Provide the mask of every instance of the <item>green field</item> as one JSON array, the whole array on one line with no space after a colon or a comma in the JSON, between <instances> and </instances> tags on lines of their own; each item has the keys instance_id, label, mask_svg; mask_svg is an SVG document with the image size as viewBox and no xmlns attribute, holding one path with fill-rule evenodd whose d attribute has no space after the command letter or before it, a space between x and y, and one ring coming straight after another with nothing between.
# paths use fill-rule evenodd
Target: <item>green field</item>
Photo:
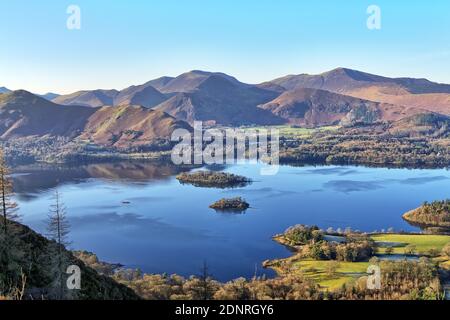
<instances>
[{"instance_id":1,"label":"green field","mask_svg":"<svg viewBox=\"0 0 450 320\"><path fill-rule=\"evenodd\" d=\"M444 246L448 243L450 243L450 236L442 235L422 235L400 234L382 234L370 236L376 242L389 242L396 243L396 245L393 249L393 253L398 254L404 254L406 246L410 245L414 245L418 254L425 254L431 249L435 249L441 251ZM380 248L380 253L384 252L385 248Z\"/></svg>"},{"instance_id":2,"label":"green field","mask_svg":"<svg viewBox=\"0 0 450 320\"><path fill-rule=\"evenodd\" d=\"M266 130L274 129L278 129L281 136L292 138L305 138L310 137L313 133L317 132L330 131L335 131L341 127L337 126L326 126L314 128L303 128L287 125L282 125L278 126L267 126L245 127L241 128L249 128L259 130L265 129Z\"/></svg>"},{"instance_id":3,"label":"green field","mask_svg":"<svg viewBox=\"0 0 450 320\"><path fill-rule=\"evenodd\" d=\"M278 273L293 272L297 272L316 282L323 288L331 291L339 288L343 285L359 278L365 274L370 262L339 262L336 270L333 275L327 271L330 265L334 261L326 260L298 259L293 257L285 260L288 264L288 268L273 267ZM405 254L405 248L409 245L414 245L416 254L427 254L431 248L440 252L445 245L450 242L450 236L440 235L425 235L403 234L377 234L370 237L376 242L386 242L394 244L393 254ZM443 257L438 257L441 267L450 267L450 261ZM385 248L380 248L379 253L384 253Z\"/></svg>"},{"instance_id":4,"label":"green field","mask_svg":"<svg viewBox=\"0 0 450 320\"><path fill-rule=\"evenodd\" d=\"M333 261L327 260L298 260L293 263L293 269L300 271L304 276L317 282L322 287L331 291L340 288L344 284L361 277L364 272L365 274L370 262L339 262L338 266L334 275L327 274L327 266L334 262Z\"/></svg>"}]
</instances>

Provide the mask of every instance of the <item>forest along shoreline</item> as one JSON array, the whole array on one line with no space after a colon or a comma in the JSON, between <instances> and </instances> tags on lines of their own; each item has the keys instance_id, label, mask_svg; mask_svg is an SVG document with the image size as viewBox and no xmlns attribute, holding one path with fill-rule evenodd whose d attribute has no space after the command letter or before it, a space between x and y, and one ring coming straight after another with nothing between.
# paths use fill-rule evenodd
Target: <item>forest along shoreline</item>
<instances>
[{"instance_id":1,"label":"forest along shoreline","mask_svg":"<svg viewBox=\"0 0 450 320\"><path fill-rule=\"evenodd\" d=\"M414 115L410 121L407 128L403 128L400 124L392 125L380 123L370 124L354 124L350 126L328 126L312 128L305 128L292 125L252 127L239 127L243 129L265 130L276 129L280 131L280 164L299 165L360 165L376 167L409 168L450 168L450 146L448 138L450 120L444 123L437 121L434 117L430 117L425 114ZM12 139L0 139L0 146L8 163L23 164L38 162L67 164L130 160L153 161L167 163L171 161L171 151L175 144L168 139L159 138L145 146L110 146L98 144L78 138L70 139L66 137L40 136L36 137L24 137ZM228 128L218 127L220 131ZM428 132L422 129L427 128Z\"/></svg>"}]
</instances>

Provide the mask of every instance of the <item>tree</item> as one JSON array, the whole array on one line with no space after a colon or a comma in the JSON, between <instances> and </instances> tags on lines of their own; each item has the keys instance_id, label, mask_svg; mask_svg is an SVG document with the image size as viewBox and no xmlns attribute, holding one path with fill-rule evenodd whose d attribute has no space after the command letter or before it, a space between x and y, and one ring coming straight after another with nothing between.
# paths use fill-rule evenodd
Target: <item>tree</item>
<instances>
[{"instance_id":1,"label":"tree","mask_svg":"<svg viewBox=\"0 0 450 320\"><path fill-rule=\"evenodd\" d=\"M331 260L326 266L326 274L330 277L334 277L336 275L337 269L338 269L340 265L338 261L334 260Z\"/></svg>"},{"instance_id":2,"label":"tree","mask_svg":"<svg viewBox=\"0 0 450 320\"><path fill-rule=\"evenodd\" d=\"M49 273L53 280L52 287L57 289L56 298L62 299L68 296L64 285L65 275L65 271L68 265L67 256L64 248L69 245L68 236L70 230L70 226L67 220L66 213L66 208L61 199L60 192L56 190L53 197L54 203L50 206L48 218L48 237L54 241L50 246L48 250L49 252L49 260L50 264Z\"/></svg>"},{"instance_id":3,"label":"tree","mask_svg":"<svg viewBox=\"0 0 450 320\"><path fill-rule=\"evenodd\" d=\"M18 220L19 216L17 212L18 208L17 204L12 200L13 192L13 185L10 176L10 172L5 160L1 151L0 152L0 208L1 212L0 223L0 293L5 292L17 287L21 279L22 271L20 267L23 254L20 248L18 226L13 222Z\"/></svg>"},{"instance_id":4,"label":"tree","mask_svg":"<svg viewBox=\"0 0 450 320\"><path fill-rule=\"evenodd\" d=\"M10 178L10 171L7 165L2 153L0 151L0 206L1 210L3 235L7 238L12 231L11 221L16 221L19 219L19 215L17 214L18 206L11 198L13 195L13 186L12 182Z\"/></svg>"},{"instance_id":5,"label":"tree","mask_svg":"<svg viewBox=\"0 0 450 320\"><path fill-rule=\"evenodd\" d=\"M191 299L196 300L208 300L212 299L216 291L218 290L219 286L217 282L213 280L212 276L209 273L207 265L205 261L201 270L201 274L197 276L193 276L188 280L186 282L183 287L184 291L189 295Z\"/></svg>"},{"instance_id":6,"label":"tree","mask_svg":"<svg viewBox=\"0 0 450 320\"><path fill-rule=\"evenodd\" d=\"M206 261L204 261L203 265L199 279L200 279L202 300L207 300L211 298L211 291L209 283L211 281L211 277L208 270L209 269L207 265Z\"/></svg>"},{"instance_id":7,"label":"tree","mask_svg":"<svg viewBox=\"0 0 450 320\"><path fill-rule=\"evenodd\" d=\"M405 247L404 251L406 255L414 255L416 252L416 246L411 244L410 244Z\"/></svg>"},{"instance_id":8,"label":"tree","mask_svg":"<svg viewBox=\"0 0 450 320\"><path fill-rule=\"evenodd\" d=\"M443 247L441 254L442 252L442 255L449 257L450 257L450 243L446 245L445 244L444 249Z\"/></svg>"}]
</instances>

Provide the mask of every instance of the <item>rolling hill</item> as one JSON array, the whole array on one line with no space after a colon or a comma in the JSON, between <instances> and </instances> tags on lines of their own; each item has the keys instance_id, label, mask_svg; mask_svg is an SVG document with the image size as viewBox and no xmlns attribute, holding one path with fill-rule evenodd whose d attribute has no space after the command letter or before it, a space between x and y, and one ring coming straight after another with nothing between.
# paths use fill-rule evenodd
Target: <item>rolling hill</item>
<instances>
[{"instance_id":1,"label":"rolling hill","mask_svg":"<svg viewBox=\"0 0 450 320\"><path fill-rule=\"evenodd\" d=\"M108 91L102 90L82 91L67 95L57 97L54 102L66 105L79 105L95 107L107 105L113 106L124 105L139 105L149 108L154 108L166 112L180 120L184 120L191 123L195 120L209 121L213 123L230 125L253 124L277 124L285 122L271 113L256 107L260 104L267 102L275 98L280 93L274 91L243 83L232 77L223 73L194 70L175 77L162 77L137 86L131 86L120 91L112 90Z\"/></svg>"},{"instance_id":2,"label":"rolling hill","mask_svg":"<svg viewBox=\"0 0 450 320\"><path fill-rule=\"evenodd\" d=\"M192 70L194 71L187 72L180 75L175 78L171 78L167 83L159 88L160 91L166 93L192 92L197 90L201 84L207 80L212 77L217 78L221 78L227 80L231 83L241 86L250 86L240 82L235 78L226 74L218 72L210 72L198 70Z\"/></svg>"},{"instance_id":3,"label":"rolling hill","mask_svg":"<svg viewBox=\"0 0 450 320\"><path fill-rule=\"evenodd\" d=\"M83 132L80 136L80 138L89 140L94 143L101 145L114 146L119 148L149 145L158 139L169 139L173 130L180 128L190 130L190 126L185 122L177 120L166 113L156 110L152 110L141 106L125 105L115 107L103 107L99 109L88 119Z\"/></svg>"},{"instance_id":4,"label":"rolling hill","mask_svg":"<svg viewBox=\"0 0 450 320\"><path fill-rule=\"evenodd\" d=\"M422 112L425 110L450 115L450 85L437 83L425 79L403 78L389 78L344 68L338 68L318 75L299 74L301 75L291 75L260 84L260 86L266 87L271 86L278 86L290 90L298 88L309 88L320 89L364 99L398 106L398 110L391 112L402 116L408 116ZM395 120L395 118L384 118L388 121Z\"/></svg>"},{"instance_id":5,"label":"rolling hill","mask_svg":"<svg viewBox=\"0 0 450 320\"><path fill-rule=\"evenodd\" d=\"M131 104L135 104L150 108L155 106L168 99L169 97L160 92L148 83L141 85L131 86L120 91L116 90L105 90L79 91L71 94L58 96L52 99L53 102L64 105L77 105L93 107L112 106Z\"/></svg>"},{"instance_id":6,"label":"rolling hill","mask_svg":"<svg viewBox=\"0 0 450 320\"><path fill-rule=\"evenodd\" d=\"M121 91L115 96L113 101L113 105L141 105L148 108L151 108L165 101L168 97L160 92L156 89L150 85L145 84L138 86L132 86Z\"/></svg>"},{"instance_id":7,"label":"rolling hill","mask_svg":"<svg viewBox=\"0 0 450 320\"><path fill-rule=\"evenodd\" d=\"M55 99L61 95L51 92L47 92L47 93L39 95L39 96L48 100L51 101L54 99Z\"/></svg>"},{"instance_id":8,"label":"rolling hill","mask_svg":"<svg viewBox=\"0 0 450 320\"><path fill-rule=\"evenodd\" d=\"M371 87L375 85L386 88L387 93L393 94L404 93L418 94L437 93L450 93L450 85L435 83L425 79L405 78L392 78L380 76L346 68L338 68L316 75L303 74L287 76L270 81L260 85L277 85L289 90L297 88L312 88L321 89L333 92L344 93L344 94L352 91L358 89Z\"/></svg>"},{"instance_id":9,"label":"rolling hill","mask_svg":"<svg viewBox=\"0 0 450 320\"><path fill-rule=\"evenodd\" d=\"M267 102L275 98L278 93L242 83L231 77L221 74L200 72L196 71L188 74L184 74L168 83L164 90L184 90L156 107L156 109L166 112L177 118L191 123L195 120L199 120L224 125L265 124L278 124L286 122L271 112L257 107L259 104Z\"/></svg>"},{"instance_id":10,"label":"rolling hill","mask_svg":"<svg viewBox=\"0 0 450 320\"><path fill-rule=\"evenodd\" d=\"M71 138L81 138L103 146L127 147L147 145L159 139L168 139L174 129L180 128L191 129L186 122L179 121L164 112L149 109L141 106L125 105L114 107L101 107L97 108L82 106L69 106L59 105L21 89L0 96L0 138L8 139L38 136L61 136Z\"/></svg>"},{"instance_id":11,"label":"rolling hill","mask_svg":"<svg viewBox=\"0 0 450 320\"><path fill-rule=\"evenodd\" d=\"M156 79L154 79L149 81L144 84L146 86L151 86L161 92L164 86L172 80L175 78L173 77L164 76Z\"/></svg>"},{"instance_id":12,"label":"rolling hill","mask_svg":"<svg viewBox=\"0 0 450 320\"><path fill-rule=\"evenodd\" d=\"M121 90L102 90L82 91L56 97L53 102L64 105L97 107L110 106L128 106L137 105L165 112L178 120L182 120L192 124L197 119L212 124L233 126L248 125L275 125L288 123L309 126L317 126L340 123L347 125L358 123L392 122L415 115L430 112L450 115L450 85L436 83L425 79L403 78L390 78L345 68L338 68L333 70L316 75L303 74L286 76L256 85L246 84L229 75L219 72L210 72L195 70L184 73L176 77L163 77Z\"/></svg>"},{"instance_id":13,"label":"rolling hill","mask_svg":"<svg viewBox=\"0 0 450 320\"><path fill-rule=\"evenodd\" d=\"M92 108L79 106L61 106L23 90L18 90L0 96L0 137L4 139L14 138L28 136L41 136L48 135L74 137L82 132L86 123L89 118L96 110Z\"/></svg>"},{"instance_id":14,"label":"rolling hill","mask_svg":"<svg viewBox=\"0 0 450 320\"><path fill-rule=\"evenodd\" d=\"M365 100L317 89L303 88L286 91L275 99L258 107L269 111L293 124L302 125L311 127L341 123L347 125L355 123L372 123L381 119L382 114L382 107L380 103Z\"/></svg>"},{"instance_id":15,"label":"rolling hill","mask_svg":"<svg viewBox=\"0 0 450 320\"><path fill-rule=\"evenodd\" d=\"M107 90L97 89L99 90L85 91L80 91L67 95L61 95L52 100L54 102L58 104L67 105L72 105L94 107L100 107L106 105L113 105L114 98L118 95L118 90Z\"/></svg>"},{"instance_id":16,"label":"rolling hill","mask_svg":"<svg viewBox=\"0 0 450 320\"><path fill-rule=\"evenodd\" d=\"M48 93L42 94L36 94L39 96L46 99L51 101L52 100L59 96L60 95L55 93L49 92ZM0 94L4 93L8 93L13 91L5 87L0 87Z\"/></svg>"},{"instance_id":17,"label":"rolling hill","mask_svg":"<svg viewBox=\"0 0 450 320\"><path fill-rule=\"evenodd\" d=\"M0 87L0 94L5 93L7 93L11 91L12 90L7 89L9 88L4 87Z\"/></svg>"},{"instance_id":18,"label":"rolling hill","mask_svg":"<svg viewBox=\"0 0 450 320\"><path fill-rule=\"evenodd\" d=\"M393 134L397 136L425 136L446 137L450 137L450 117L445 115L429 112L421 113L404 118L392 123L389 128L389 133Z\"/></svg>"}]
</instances>

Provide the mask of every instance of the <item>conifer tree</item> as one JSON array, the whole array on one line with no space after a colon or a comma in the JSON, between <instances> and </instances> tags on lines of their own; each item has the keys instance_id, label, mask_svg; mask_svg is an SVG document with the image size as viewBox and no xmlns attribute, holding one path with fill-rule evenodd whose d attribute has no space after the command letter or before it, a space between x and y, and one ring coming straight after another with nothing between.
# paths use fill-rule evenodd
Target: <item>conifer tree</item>
<instances>
[{"instance_id":1,"label":"conifer tree","mask_svg":"<svg viewBox=\"0 0 450 320\"><path fill-rule=\"evenodd\" d=\"M19 219L18 211L18 207L12 198L13 194L13 185L10 175L10 171L3 156L3 154L0 150L0 237L0 294L7 292L16 287L22 274L21 263L22 253L20 249L20 244L18 231L18 227L14 222Z\"/></svg>"},{"instance_id":2,"label":"conifer tree","mask_svg":"<svg viewBox=\"0 0 450 320\"><path fill-rule=\"evenodd\" d=\"M54 201L49 210L47 232L48 230L48 236L53 242L49 247L48 251L49 255L49 273L52 280L51 286L55 293L54 294L57 299L65 299L70 297L65 284L66 276L65 272L69 264L68 257L65 249L70 243L68 240L68 236L70 228L66 215L66 207L62 201L61 196L57 189L54 194L53 201Z\"/></svg>"}]
</instances>

